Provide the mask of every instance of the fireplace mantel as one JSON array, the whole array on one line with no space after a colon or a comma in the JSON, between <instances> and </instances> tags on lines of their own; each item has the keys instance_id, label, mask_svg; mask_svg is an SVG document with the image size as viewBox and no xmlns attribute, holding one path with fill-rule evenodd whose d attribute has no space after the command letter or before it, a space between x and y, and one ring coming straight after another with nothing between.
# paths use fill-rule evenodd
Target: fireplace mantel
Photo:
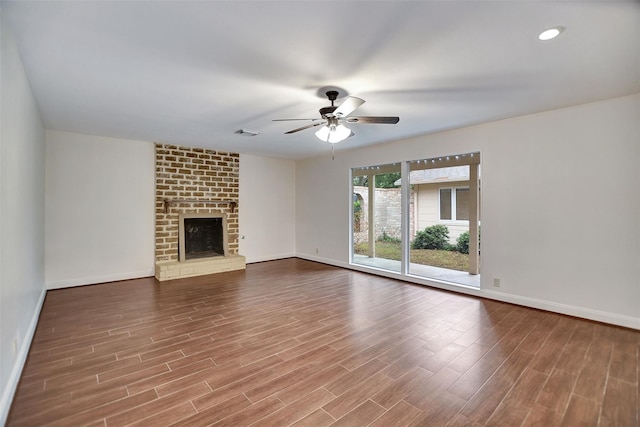
<instances>
[{"instance_id":1,"label":"fireplace mantel","mask_svg":"<svg viewBox=\"0 0 640 427\"><path fill-rule=\"evenodd\" d=\"M190 203L216 204L226 204L230 206L231 213L234 213L237 206L237 202L232 200L223 200L201 199L164 199L164 212L165 214L169 213L170 206L171 204Z\"/></svg>"}]
</instances>

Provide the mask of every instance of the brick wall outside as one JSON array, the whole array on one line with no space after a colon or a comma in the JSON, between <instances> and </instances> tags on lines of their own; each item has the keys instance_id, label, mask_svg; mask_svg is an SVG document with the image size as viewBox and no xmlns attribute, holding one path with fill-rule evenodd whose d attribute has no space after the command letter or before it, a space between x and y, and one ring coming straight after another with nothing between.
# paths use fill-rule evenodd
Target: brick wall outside
<instances>
[{"instance_id":1,"label":"brick wall outside","mask_svg":"<svg viewBox=\"0 0 640 427\"><path fill-rule=\"evenodd\" d=\"M202 213L221 212L226 213L228 230L228 246L230 254L238 254L238 248L239 154L156 143L156 187L155 210L155 262L178 261L178 214L183 213ZM200 200L204 202L171 203L167 213L165 213L165 203L167 199L187 199ZM209 204L204 201L234 201L236 206L233 212L230 204Z\"/></svg>"},{"instance_id":2,"label":"brick wall outside","mask_svg":"<svg viewBox=\"0 0 640 427\"><path fill-rule=\"evenodd\" d=\"M374 205L375 230L375 239L382 238L383 233L391 237L400 239L401 235L401 188L374 188L375 206ZM353 192L361 197L361 218L360 231L354 233L354 242L357 243L368 240L368 203L368 188L360 186L353 186ZM412 240L415 233L415 225L414 221L415 215L414 209L415 201L414 189L410 190L409 223L409 234Z\"/></svg>"}]
</instances>

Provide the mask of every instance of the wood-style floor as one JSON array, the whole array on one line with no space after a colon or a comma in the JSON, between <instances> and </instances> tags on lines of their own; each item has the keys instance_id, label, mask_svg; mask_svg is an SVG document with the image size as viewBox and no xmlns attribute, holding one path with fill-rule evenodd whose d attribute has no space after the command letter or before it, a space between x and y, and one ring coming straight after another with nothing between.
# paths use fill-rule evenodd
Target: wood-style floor
<instances>
[{"instance_id":1,"label":"wood-style floor","mask_svg":"<svg viewBox=\"0 0 640 427\"><path fill-rule=\"evenodd\" d=\"M638 426L640 332L483 299L469 297L297 259L289 259L249 265L246 272L234 272L158 284L151 278L52 291L48 292L25 369L7 422L11 426L143 426L183 425L340 426Z\"/></svg>"}]
</instances>

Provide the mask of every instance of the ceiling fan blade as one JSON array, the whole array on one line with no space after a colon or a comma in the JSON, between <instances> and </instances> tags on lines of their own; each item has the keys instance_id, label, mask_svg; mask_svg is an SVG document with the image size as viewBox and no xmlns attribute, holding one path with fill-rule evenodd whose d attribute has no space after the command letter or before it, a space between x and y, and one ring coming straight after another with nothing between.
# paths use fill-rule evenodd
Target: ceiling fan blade
<instances>
[{"instance_id":1,"label":"ceiling fan blade","mask_svg":"<svg viewBox=\"0 0 640 427\"><path fill-rule=\"evenodd\" d=\"M313 121L324 120L321 118L289 118L285 119L272 119L272 121Z\"/></svg>"},{"instance_id":2,"label":"ceiling fan blade","mask_svg":"<svg viewBox=\"0 0 640 427\"><path fill-rule=\"evenodd\" d=\"M289 134L293 133L310 128L322 125L325 123L323 122L319 123L314 123L298 128L285 132L285 134Z\"/></svg>"},{"instance_id":3,"label":"ceiling fan blade","mask_svg":"<svg viewBox=\"0 0 640 427\"><path fill-rule=\"evenodd\" d=\"M349 117L345 119L347 123L369 123L390 124L395 124L399 122L399 117L372 116L359 116L355 117Z\"/></svg>"},{"instance_id":4,"label":"ceiling fan blade","mask_svg":"<svg viewBox=\"0 0 640 427\"><path fill-rule=\"evenodd\" d=\"M342 103L332 114L336 117L346 117L357 108L365 102L364 100L353 96L348 96Z\"/></svg>"}]
</instances>

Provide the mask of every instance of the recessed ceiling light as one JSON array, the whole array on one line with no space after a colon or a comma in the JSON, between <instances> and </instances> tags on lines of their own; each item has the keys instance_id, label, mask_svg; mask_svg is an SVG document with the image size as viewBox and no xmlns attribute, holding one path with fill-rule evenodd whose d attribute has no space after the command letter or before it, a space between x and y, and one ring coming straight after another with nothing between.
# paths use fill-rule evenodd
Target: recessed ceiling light
<instances>
[{"instance_id":1,"label":"recessed ceiling light","mask_svg":"<svg viewBox=\"0 0 640 427\"><path fill-rule=\"evenodd\" d=\"M558 36L564 29L563 27L554 27L549 29L548 29L539 34L538 39L544 41L550 40Z\"/></svg>"}]
</instances>

